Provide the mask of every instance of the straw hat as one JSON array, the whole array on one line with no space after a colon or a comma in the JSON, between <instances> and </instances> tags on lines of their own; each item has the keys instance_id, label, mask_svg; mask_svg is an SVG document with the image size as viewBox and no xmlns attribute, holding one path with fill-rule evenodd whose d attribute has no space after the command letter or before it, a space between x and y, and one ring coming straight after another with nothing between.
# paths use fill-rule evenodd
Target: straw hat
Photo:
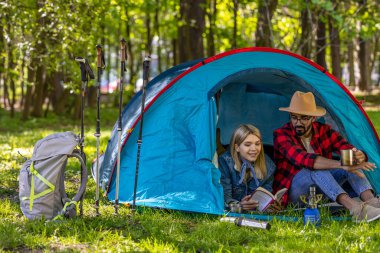
<instances>
[{"instance_id":1,"label":"straw hat","mask_svg":"<svg viewBox=\"0 0 380 253\"><path fill-rule=\"evenodd\" d=\"M316 106L314 95L310 92L304 93L305 92L296 91L292 97L289 107L280 107L279 110L281 111L285 111L293 113L302 115L315 116L322 116L326 114L326 110L322 107Z\"/></svg>"}]
</instances>

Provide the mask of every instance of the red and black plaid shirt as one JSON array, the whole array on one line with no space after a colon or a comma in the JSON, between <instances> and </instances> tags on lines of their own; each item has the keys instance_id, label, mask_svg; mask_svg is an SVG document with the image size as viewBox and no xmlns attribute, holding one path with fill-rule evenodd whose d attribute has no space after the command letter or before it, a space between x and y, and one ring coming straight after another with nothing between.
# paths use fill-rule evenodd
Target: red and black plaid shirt
<instances>
[{"instance_id":1,"label":"red and black plaid shirt","mask_svg":"<svg viewBox=\"0 0 380 253\"><path fill-rule=\"evenodd\" d=\"M283 188L291 189L290 188L293 178L302 168L313 169L314 163L317 156L322 156L331 159L334 152L338 153L342 149L347 149L354 148L342 136L328 125L316 122L312 122L313 132L310 144L314 151L314 153L308 153L296 133L291 123L289 122L282 127L274 131L274 159L277 169L275 173L274 180L273 191L276 192ZM286 193L282 200L283 204L286 205L288 201L288 193Z\"/></svg>"}]
</instances>

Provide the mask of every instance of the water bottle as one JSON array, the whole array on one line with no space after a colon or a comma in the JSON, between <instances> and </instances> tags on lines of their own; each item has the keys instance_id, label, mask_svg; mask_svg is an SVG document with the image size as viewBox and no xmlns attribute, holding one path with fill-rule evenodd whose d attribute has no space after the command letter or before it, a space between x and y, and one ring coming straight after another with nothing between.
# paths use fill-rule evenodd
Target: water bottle
<instances>
[{"instance_id":1,"label":"water bottle","mask_svg":"<svg viewBox=\"0 0 380 253\"><path fill-rule=\"evenodd\" d=\"M316 193L316 188L313 184L313 186L310 186L309 191L308 201L306 210L304 211L303 218L304 223L305 227L308 224L318 227L321 225L320 213L317 207L317 204L320 200L322 196L321 195L317 196Z\"/></svg>"}]
</instances>

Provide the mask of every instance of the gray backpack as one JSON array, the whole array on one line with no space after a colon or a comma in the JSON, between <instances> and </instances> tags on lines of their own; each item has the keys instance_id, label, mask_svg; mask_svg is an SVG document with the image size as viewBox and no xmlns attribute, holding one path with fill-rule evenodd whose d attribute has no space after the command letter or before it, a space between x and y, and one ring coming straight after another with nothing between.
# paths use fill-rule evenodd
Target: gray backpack
<instances>
[{"instance_id":1,"label":"gray backpack","mask_svg":"<svg viewBox=\"0 0 380 253\"><path fill-rule=\"evenodd\" d=\"M47 220L75 216L77 205L84 193L87 181L87 171L85 163L78 149L74 149L80 144L80 137L70 132L64 132L50 135L38 141L34 147L32 158L28 160L24 163L20 172L19 181L19 188L20 206L23 213L28 219L33 219L45 217ZM82 177L81 184L78 192L72 200L68 199L65 189L64 181L65 177L65 170L67 163L69 157L74 157L78 159L81 165Z\"/></svg>"}]
</instances>

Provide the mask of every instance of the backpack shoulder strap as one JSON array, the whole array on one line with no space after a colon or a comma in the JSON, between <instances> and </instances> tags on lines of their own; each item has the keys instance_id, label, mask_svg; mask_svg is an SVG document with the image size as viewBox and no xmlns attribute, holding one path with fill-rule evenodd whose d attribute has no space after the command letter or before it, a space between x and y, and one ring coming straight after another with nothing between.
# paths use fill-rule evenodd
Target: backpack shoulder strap
<instances>
[{"instance_id":1,"label":"backpack shoulder strap","mask_svg":"<svg viewBox=\"0 0 380 253\"><path fill-rule=\"evenodd\" d=\"M64 179L65 179L64 174L66 165L66 161L62 170L62 173L60 181L60 189L62 196L62 202L64 205L63 209L60 212L54 219L55 220L60 219L64 217L71 218L75 216L76 214L77 205L85 191L85 189L87 182L88 175L87 174L87 169L84 160L79 151L80 150L74 150L72 154L67 156L70 157L74 157L78 159L81 165L82 177L82 179L80 187L77 193L72 200L68 198L65 190Z\"/></svg>"}]
</instances>

